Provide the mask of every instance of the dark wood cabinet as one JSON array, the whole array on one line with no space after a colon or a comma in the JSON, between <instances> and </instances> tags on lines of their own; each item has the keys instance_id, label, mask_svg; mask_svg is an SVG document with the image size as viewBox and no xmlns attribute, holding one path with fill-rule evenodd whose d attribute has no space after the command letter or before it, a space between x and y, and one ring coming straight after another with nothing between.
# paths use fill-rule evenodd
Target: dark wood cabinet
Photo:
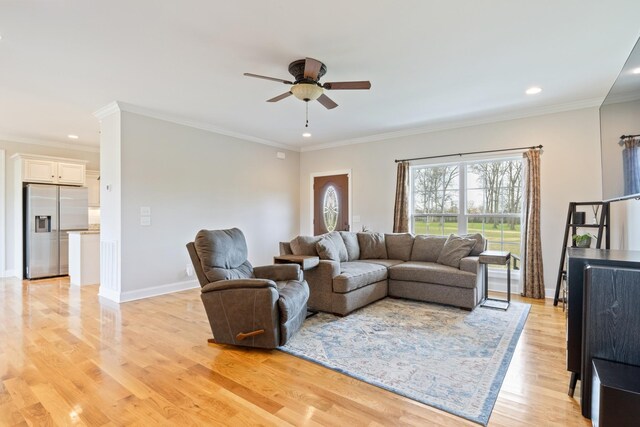
<instances>
[{"instance_id":1,"label":"dark wood cabinet","mask_svg":"<svg viewBox=\"0 0 640 427\"><path fill-rule=\"evenodd\" d=\"M584 416L591 417L593 361L594 358L640 367L640 269L625 269L625 268L589 266L585 269L584 310L581 397L582 412Z\"/></svg>"},{"instance_id":2,"label":"dark wood cabinet","mask_svg":"<svg viewBox=\"0 0 640 427\"><path fill-rule=\"evenodd\" d=\"M568 292L567 346L567 368L572 374L572 385L576 386L574 381L577 377L582 380L582 402L590 401L590 396L585 399L584 394L585 389L591 389L591 377L587 378L582 374L583 354L583 318L585 303L585 270L586 266L640 269L640 251L604 250L596 249L570 248L567 250L568 262L567 278ZM583 416L590 417L590 405L588 410L582 404ZM640 307L640 302L635 307Z\"/></svg>"}]
</instances>

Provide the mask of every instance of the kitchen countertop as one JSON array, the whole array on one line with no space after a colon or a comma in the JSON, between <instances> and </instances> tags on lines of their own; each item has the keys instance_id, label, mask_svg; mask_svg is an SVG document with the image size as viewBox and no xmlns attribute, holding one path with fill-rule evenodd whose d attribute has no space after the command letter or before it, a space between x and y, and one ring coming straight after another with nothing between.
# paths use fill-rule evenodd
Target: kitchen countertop
<instances>
[{"instance_id":1,"label":"kitchen countertop","mask_svg":"<svg viewBox=\"0 0 640 427\"><path fill-rule=\"evenodd\" d=\"M78 230L74 231L67 231L68 234L100 234L100 231L98 230Z\"/></svg>"}]
</instances>

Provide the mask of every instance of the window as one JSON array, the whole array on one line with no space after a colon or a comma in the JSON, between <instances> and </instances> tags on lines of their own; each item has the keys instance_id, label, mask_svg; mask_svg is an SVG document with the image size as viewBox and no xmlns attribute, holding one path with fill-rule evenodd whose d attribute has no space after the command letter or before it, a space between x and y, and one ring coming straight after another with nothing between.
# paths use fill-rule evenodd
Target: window
<instances>
[{"instance_id":1,"label":"window","mask_svg":"<svg viewBox=\"0 0 640 427\"><path fill-rule=\"evenodd\" d=\"M522 201L522 170L523 164L520 158L474 161L438 165L416 166L411 168L411 227L414 234L434 234L441 235L475 233L480 232L488 240L488 249L509 251L515 255L520 256L520 232Z\"/></svg>"}]
</instances>

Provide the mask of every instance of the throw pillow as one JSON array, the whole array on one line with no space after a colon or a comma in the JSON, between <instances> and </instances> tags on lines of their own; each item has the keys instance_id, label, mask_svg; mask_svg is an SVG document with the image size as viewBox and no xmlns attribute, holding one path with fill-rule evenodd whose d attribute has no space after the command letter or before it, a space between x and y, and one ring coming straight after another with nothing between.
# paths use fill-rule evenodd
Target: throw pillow
<instances>
[{"instance_id":1,"label":"throw pillow","mask_svg":"<svg viewBox=\"0 0 640 427\"><path fill-rule=\"evenodd\" d=\"M437 263L457 268L459 268L461 259L469 255L472 249L476 243L476 239L468 239L451 234L446 241L444 246L437 260Z\"/></svg>"},{"instance_id":2,"label":"throw pillow","mask_svg":"<svg viewBox=\"0 0 640 427\"><path fill-rule=\"evenodd\" d=\"M392 234L385 234L384 237L388 259L407 261L411 260L410 259L415 237L409 233L396 233Z\"/></svg>"},{"instance_id":3,"label":"throw pillow","mask_svg":"<svg viewBox=\"0 0 640 427\"><path fill-rule=\"evenodd\" d=\"M410 260L413 261L436 262L448 238L444 236L420 235L415 236L415 237Z\"/></svg>"},{"instance_id":4,"label":"throw pillow","mask_svg":"<svg viewBox=\"0 0 640 427\"><path fill-rule=\"evenodd\" d=\"M319 258L325 260L340 261L338 250L335 246L332 240L326 236L316 243L316 248Z\"/></svg>"},{"instance_id":5,"label":"throw pillow","mask_svg":"<svg viewBox=\"0 0 640 427\"><path fill-rule=\"evenodd\" d=\"M342 238L346 248L348 256L348 261L352 261L360 259L360 249L356 232L340 231L339 233Z\"/></svg>"},{"instance_id":6,"label":"throw pillow","mask_svg":"<svg viewBox=\"0 0 640 427\"><path fill-rule=\"evenodd\" d=\"M296 255L317 256L316 243L321 240L322 236L296 236L290 243L292 253Z\"/></svg>"},{"instance_id":7,"label":"throw pillow","mask_svg":"<svg viewBox=\"0 0 640 427\"><path fill-rule=\"evenodd\" d=\"M343 240L339 232L335 231L329 233L329 234L325 236L331 240L338 252L340 262L344 262L348 261L348 254L347 249Z\"/></svg>"},{"instance_id":8,"label":"throw pillow","mask_svg":"<svg viewBox=\"0 0 640 427\"><path fill-rule=\"evenodd\" d=\"M383 234L375 232L366 232L364 233L357 233L357 237L360 250L360 259L387 259L387 253Z\"/></svg>"},{"instance_id":9,"label":"throw pillow","mask_svg":"<svg viewBox=\"0 0 640 427\"><path fill-rule=\"evenodd\" d=\"M476 243L472 249L470 253L470 256L476 256L480 255L480 253L484 251L485 247L485 240L482 235L483 234L477 233L473 234L468 234L460 236L461 237L471 239L475 239Z\"/></svg>"}]
</instances>

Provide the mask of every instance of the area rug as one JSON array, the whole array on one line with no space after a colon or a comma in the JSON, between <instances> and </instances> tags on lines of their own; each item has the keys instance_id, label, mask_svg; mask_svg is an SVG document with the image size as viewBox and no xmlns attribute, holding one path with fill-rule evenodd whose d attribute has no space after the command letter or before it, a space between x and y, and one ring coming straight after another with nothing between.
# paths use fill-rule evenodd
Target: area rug
<instances>
[{"instance_id":1,"label":"area rug","mask_svg":"<svg viewBox=\"0 0 640 427\"><path fill-rule=\"evenodd\" d=\"M306 320L300 331L280 350L317 363L355 378L483 425L487 424L530 308L529 304L512 302L507 311L479 307L471 312L451 307L405 300L386 298L344 317L321 313Z\"/></svg>"}]
</instances>

